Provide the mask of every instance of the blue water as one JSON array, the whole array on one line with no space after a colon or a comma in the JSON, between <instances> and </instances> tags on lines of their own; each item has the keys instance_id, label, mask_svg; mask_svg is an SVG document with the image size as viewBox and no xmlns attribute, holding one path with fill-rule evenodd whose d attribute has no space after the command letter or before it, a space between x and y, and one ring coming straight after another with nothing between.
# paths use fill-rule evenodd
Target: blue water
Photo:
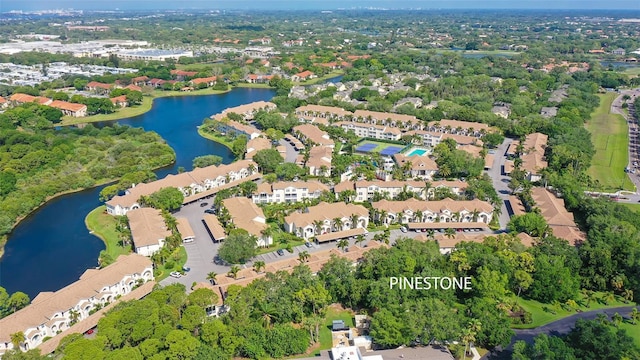
<instances>
[{"instance_id":1,"label":"blue water","mask_svg":"<svg viewBox=\"0 0 640 360\"><path fill-rule=\"evenodd\" d=\"M6 288L8 292L23 291L32 298L42 291L55 291L77 280L86 269L96 266L99 252L105 248L102 241L88 232L83 220L89 212L101 204L98 200L98 195L102 187L98 187L59 197L49 202L22 221L9 236L4 255L0 260L0 285ZM176 163L157 172L159 179L169 173L176 173L178 167L182 166L188 170L192 169L192 159L197 156L214 154L222 157L225 163L231 162L234 158L226 147L198 136L196 127L201 124L204 118L230 107L261 100L270 100L276 93L270 89L258 89L238 88L228 93L219 95L164 98L155 99L152 110L142 115L118 121L118 123L155 131L175 150L177 156ZM97 126L111 126L113 122L97 123Z\"/></svg>"},{"instance_id":2,"label":"blue water","mask_svg":"<svg viewBox=\"0 0 640 360\"><path fill-rule=\"evenodd\" d=\"M428 150L420 149L413 149L412 151L407 154L407 156L423 156L427 151Z\"/></svg>"}]
</instances>

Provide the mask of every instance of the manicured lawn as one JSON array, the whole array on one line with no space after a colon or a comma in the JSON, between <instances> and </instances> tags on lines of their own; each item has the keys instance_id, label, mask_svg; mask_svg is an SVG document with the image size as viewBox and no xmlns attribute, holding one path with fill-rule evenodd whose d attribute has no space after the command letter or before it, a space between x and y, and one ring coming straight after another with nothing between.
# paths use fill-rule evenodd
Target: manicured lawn
<instances>
[{"instance_id":1,"label":"manicured lawn","mask_svg":"<svg viewBox=\"0 0 640 360\"><path fill-rule=\"evenodd\" d=\"M621 189L631 191L635 191L635 187L624 170L628 164L628 129L624 118L620 115L610 113L611 104L618 94L612 92L600 96L600 105L594 112L586 125L587 130L591 133L596 152L591 166L588 170L589 175L600 183L601 188L593 190L600 190L614 192Z\"/></svg>"},{"instance_id":2,"label":"manicured lawn","mask_svg":"<svg viewBox=\"0 0 640 360\"><path fill-rule=\"evenodd\" d=\"M81 123L85 123L103 121L109 121L127 118L137 116L145 113L151 109L154 97L144 96L141 104L131 107L127 107L119 109L113 113L109 114L101 114L78 118L74 117L66 116L63 117L61 125L72 125Z\"/></svg>"},{"instance_id":3,"label":"manicured lawn","mask_svg":"<svg viewBox=\"0 0 640 360\"><path fill-rule=\"evenodd\" d=\"M538 327L563 318L578 313L574 310L566 310L560 307L555 307L550 304L544 304L534 300L517 299L517 304L521 305L526 311L531 312L533 321L531 324L519 325L514 325L513 328L526 329ZM625 303L616 297L616 300L608 304L604 303L601 299L604 293L596 293L594 297L595 299L591 301L590 306L586 307L586 302L582 297L582 295L579 296L579 300L576 301L580 310L586 311L625 306L633 306L633 303ZM556 313L551 313L551 310Z\"/></svg>"},{"instance_id":4,"label":"manicured lawn","mask_svg":"<svg viewBox=\"0 0 640 360\"><path fill-rule=\"evenodd\" d=\"M181 246L174 250L174 251L170 257L171 261L174 261L174 266L168 269L162 266L157 269L161 271L155 278L155 281L158 282L168 277L171 272L176 271L182 272L182 267L186 264L187 258L187 254L186 250L184 246Z\"/></svg>"},{"instance_id":5,"label":"manicured lawn","mask_svg":"<svg viewBox=\"0 0 640 360\"><path fill-rule=\"evenodd\" d=\"M116 230L116 219L112 216L105 213L106 207L103 205L90 212L85 219L85 223L88 229L95 235L102 239L106 246L106 251L114 261L120 254L127 254L131 252L131 249L122 247L119 238L118 233Z\"/></svg>"},{"instance_id":6,"label":"manicured lawn","mask_svg":"<svg viewBox=\"0 0 640 360\"><path fill-rule=\"evenodd\" d=\"M640 75L640 66L636 67L630 67L624 70L623 73L629 75Z\"/></svg>"},{"instance_id":7,"label":"manicured lawn","mask_svg":"<svg viewBox=\"0 0 640 360\"><path fill-rule=\"evenodd\" d=\"M294 84L299 85L310 85L319 83L331 78L338 77L336 76L344 75L344 72L340 70L336 70L324 76L312 79L307 81L296 83Z\"/></svg>"},{"instance_id":8,"label":"manicured lawn","mask_svg":"<svg viewBox=\"0 0 640 360\"><path fill-rule=\"evenodd\" d=\"M635 342L636 346L640 347L640 322L639 322L635 325L634 325L629 322L622 322L624 323L620 324L620 328L626 330L627 334L628 335L634 339L634 344Z\"/></svg>"},{"instance_id":9,"label":"manicured lawn","mask_svg":"<svg viewBox=\"0 0 640 360\"><path fill-rule=\"evenodd\" d=\"M331 329L333 320L343 320L346 326L351 327L355 327L353 316L353 312L346 310L339 310L333 307L329 307L326 315L324 325L320 329L320 333L319 337L320 341L320 348L313 353L312 352L312 356L317 356L321 350L326 350L332 348L332 336Z\"/></svg>"},{"instance_id":10,"label":"manicured lawn","mask_svg":"<svg viewBox=\"0 0 640 360\"><path fill-rule=\"evenodd\" d=\"M633 211L636 212L640 213L640 204L638 203L620 203L618 204L628 208Z\"/></svg>"},{"instance_id":11,"label":"manicured lawn","mask_svg":"<svg viewBox=\"0 0 640 360\"><path fill-rule=\"evenodd\" d=\"M189 96L222 94L229 91L214 90L211 88L204 89L184 92L182 91L170 91L154 90L151 96L144 96L141 104L136 106L122 108L110 114L101 114L78 118L68 116L64 116L62 119L61 125L72 125L82 123L86 123L102 121L110 121L133 117L146 113L151 109L154 98L166 97Z\"/></svg>"},{"instance_id":12,"label":"manicured lawn","mask_svg":"<svg viewBox=\"0 0 640 360\"><path fill-rule=\"evenodd\" d=\"M232 141L228 138L225 136L218 134L209 132L205 132L201 127L198 127L198 134L203 137L210 140L214 141L223 145L230 149L232 149Z\"/></svg>"},{"instance_id":13,"label":"manicured lawn","mask_svg":"<svg viewBox=\"0 0 640 360\"><path fill-rule=\"evenodd\" d=\"M233 86L240 88L271 88L268 83L247 83L239 82L241 83L237 83Z\"/></svg>"}]
</instances>

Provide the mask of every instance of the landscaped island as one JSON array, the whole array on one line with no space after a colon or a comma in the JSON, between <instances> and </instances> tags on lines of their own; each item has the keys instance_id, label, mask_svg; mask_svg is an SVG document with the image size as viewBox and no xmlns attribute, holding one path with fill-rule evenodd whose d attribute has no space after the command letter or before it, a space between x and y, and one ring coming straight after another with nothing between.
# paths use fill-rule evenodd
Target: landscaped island
<instances>
[{"instance_id":1,"label":"landscaped island","mask_svg":"<svg viewBox=\"0 0 640 360\"><path fill-rule=\"evenodd\" d=\"M90 126L80 129L68 129L53 130L48 128L60 118L61 113L51 113L53 109L35 104L25 104L7 111L0 116L0 152L5 155L0 158L0 206L3 210L0 214L0 247L3 247L7 235L20 220L47 201L58 195L88 188L113 181L127 174L135 178L149 179L151 170L171 164L175 161L175 153L157 134L138 129L117 126L100 129Z\"/></svg>"}]
</instances>

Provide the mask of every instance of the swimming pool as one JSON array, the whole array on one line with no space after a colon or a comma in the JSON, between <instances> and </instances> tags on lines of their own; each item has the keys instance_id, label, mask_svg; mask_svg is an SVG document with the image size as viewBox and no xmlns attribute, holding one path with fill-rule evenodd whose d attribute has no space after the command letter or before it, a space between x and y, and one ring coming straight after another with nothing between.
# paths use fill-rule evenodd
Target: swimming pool
<instances>
[{"instance_id":1,"label":"swimming pool","mask_svg":"<svg viewBox=\"0 0 640 360\"><path fill-rule=\"evenodd\" d=\"M427 151L428 150L416 148L414 149L412 149L408 154L407 152L406 156L424 156Z\"/></svg>"}]
</instances>

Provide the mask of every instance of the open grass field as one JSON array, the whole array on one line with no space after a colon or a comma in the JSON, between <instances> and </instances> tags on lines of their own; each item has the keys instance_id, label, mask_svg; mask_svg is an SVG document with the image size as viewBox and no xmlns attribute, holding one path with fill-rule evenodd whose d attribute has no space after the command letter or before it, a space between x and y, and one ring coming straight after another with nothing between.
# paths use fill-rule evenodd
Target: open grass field
<instances>
[{"instance_id":1,"label":"open grass field","mask_svg":"<svg viewBox=\"0 0 640 360\"><path fill-rule=\"evenodd\" d=\"M635 325L630 322L624 321L619 327L622 329L626 330L627 335L628 335L634 339L634 342L636 346L640 347L640 322L636 324Z\"/></svg>"},{"instance_id":2,"label":"open grass field","mask_svg":"<svg viewBox=\"0 0 640 360\"><path fill-rule=\"evenodd\" d=\"M98 207L90 212L85 219L85 223L87 227L93 234L102 239L106 246L106 251L114 261L120 254L127 254L131 252L131 249L122 247L116 228L116 219L112 216L105 213L106 208L104 205Z\"/></svg>"},{"instance_id":3,"label":"open grass field","mask_svg":"<svg viewBox=\"0 0 640 360\"><path fill-rule=\"evenodd\" d=\"M518 325L514 325L513 328L524 329L529 329L538 327L558 320L571 315L576 314L576 310L572 309L568 310L561 307L555 307L549 304L544 304L534 300L518 299L517 304L521 305L525 310L531 313L533 322L530 324ZM578 306L577 308L583 311L587 311L624 306L633 306L633 303L625 303L617 296L614 301L607 303L603 300L604 293L594 293L594 299L589 303L589 307L586 306L587 303L581 294L576 302Z\"/></svg>"},{"instance_id":4,"label":"open grass field","mask_svg":"<svg viewBox=\"0 0 640 360\"><path fill-rule=\"evenodd\" d=\"M628 208L633 211L637 213L640 213L640 203L620 203L618 204Z\"/></svg>"},{"instance_id":5,"label":"open grass field","mask_svg":"<svg viewBox=\"0 0 640 360\"><path fill-rule=\"evenodd\" d=\"M609 191L614 192L621 189L631 191L635 191L635 187L624 170L628 164L628 129L624 118L620 115L610 113L611 105L617 94L612 92L606 94L600 95L600 105L592 114L586 125L586 129L591 133L596 152L591 166L588 170L588 174L601 185L601 188L593 190Z\"/></svg>"},{"instance_id":6,"label":"open grass field","mask_svg":"<svg viewBox=\"0 0 640 360\"><path fill-rule=\"evenodd\" d=\"M633 75L637 76L640 75L640 66L636 67L631 67L627 68L622 72L625 74L629 75Z\"/></svg>"}]
</instances>

